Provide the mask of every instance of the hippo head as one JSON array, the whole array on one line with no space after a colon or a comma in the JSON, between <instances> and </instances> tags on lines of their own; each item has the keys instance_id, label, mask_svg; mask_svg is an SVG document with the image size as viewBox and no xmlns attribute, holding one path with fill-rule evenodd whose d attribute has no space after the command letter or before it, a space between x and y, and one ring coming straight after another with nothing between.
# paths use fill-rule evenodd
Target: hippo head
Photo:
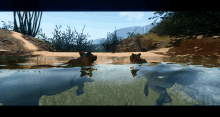
<instances>
[{"instance_id":1,"label":"hippo head","mask_svg":"<svg viewBox=\"0 0 220 117\"><path fill-rule=\"evenodd\" d=\"M79 51L80 57L85 66L90 66L91 64L92 63L97 60L97 56L92 54L93 53L89 52L86 53L82 51L80 53Z\"/></svg>"},{"instance_id":2,"label":"hippo head","mask_svg":"<svg viewBox=\"0 0 220 117\"><path fill-rule=\"evenodd\" d=\"M131 54L130 59L131 63L145 63L148 62L144 59L142 59L140 58L141 54L142 53L137 54L132 53L132 56Z\"/></svg>"},{"instance_id":3,"label":"hippo head","mask_svg":"<svg viewBox=\"0 0 220 117\"><path fill-rule=\"evenodd\" d=\"M82 51L79 52L80 56L80 57L76 59L73 59L69 61L66 63L64 63L69 65L66 67L71 67L86 66L91 66L92 63L97 60L97 56L96 56L92 54L90 53L92 52L88 52L86 53Z\"/></svg>"}]
</instances>

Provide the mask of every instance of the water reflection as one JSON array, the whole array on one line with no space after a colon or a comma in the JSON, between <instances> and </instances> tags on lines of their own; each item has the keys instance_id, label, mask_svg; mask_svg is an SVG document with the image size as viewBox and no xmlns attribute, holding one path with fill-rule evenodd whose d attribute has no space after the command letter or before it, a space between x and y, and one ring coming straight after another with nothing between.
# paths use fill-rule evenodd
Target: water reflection
<instances>
[{"instance_id":1,"label":"water reflection","mask_svg":"<svg viewBox=\"0 0 220 117\"><path fill-rule=\"evenodd\" d=\"M170 88L171 87L176 83L184 86L188 86L183 90L185 92L193 98L200 102L205 102L205 97L210 97L212 101L213 105L219 105L220 103L220 73L218 68L209 68L199 67L191 65L187 66L183 66L179 64L158 64L160 65L152 66L135 66L133 70L131 71L132 75L137 77L138 78L144 76L147 78L147 82L144 89L145 96L148 96L148 86L156 92L160 94L159 98L155 101L157 105L161 105L164 103L168 103L173 101L167 93L166 88Z\"/></svg>"},{"instance_id":2,"label":"water reflection","mask_svg":"<svg viewBox=\"0 0 220 117\"><path fill-rule=\"evenodd\" d=\"M208 68L216 67L220 67L220 61L219 56L192 56L186 55L188 56L182 56L168 57L164 57L163 60L167 62L173 62L181 64L191 63L189 64L193 65L203 65L205 67L210 67Z\"/></svg>"},{"instance_id":3,"label":"water reflection","mask_svg":"<svg viewBox=\"0 0 220 117\"><path fill-rule=\"evenodd\" d=\"M89 74L88 72L87 74L87 69L83 69L80 67L77 67L73 68L69 68L61 69L63 68L49 69L41 69L19 70L1 70L0 75L1 75L0 82L0 102L4 105L38 105L39 103L39 99L40 99L42 95L48 95L46 96L55 95L61 93L75 86L78 86L78 89L76 91L77 96L82 94L84 93L83 89L85 81L86 82L93 82L94 80L90 78L87 78Z\"/></svg>"},{"instance_id":4,"label":"water reflection","mask_svg":"<svg viewBox=\"0 0 220 117\"><path fill-rule=\"evenodd\" d=\"M136 65L139 65L137 64L132 64L116 65L103 64L99 64L92 67L95 69L98 69L92 72L93 74L92 78L95 79L96 83L105 83L109 85L114 82L114 83L119 85L124 84L134 83L132 82L135 80L132 76L130 72L132 67Z\"/></svg>"}]
</instances>

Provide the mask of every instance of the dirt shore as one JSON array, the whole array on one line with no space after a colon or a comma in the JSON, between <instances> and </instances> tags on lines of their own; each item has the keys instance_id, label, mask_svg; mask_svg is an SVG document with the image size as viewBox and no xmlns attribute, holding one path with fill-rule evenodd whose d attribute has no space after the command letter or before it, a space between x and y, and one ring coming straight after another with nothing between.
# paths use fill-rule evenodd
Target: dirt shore
<instances>
[{"instance_id":1,"label":"dirt shore","mask_svg":"<svg viewBox=\"0 0 220 117\"><path fill-rule=\"evenodd\" d=\"M115 58L114 62L116 63L125 64L129 64L130 62L130 57L132 53L136 54L141 53L141 58L146 59L148 63L149 62L163 62L162 57L169 57L169 56L157 54L154 53L156 52L160 52L165 53L171 48L162 48L157 50L145 52L133 52L115 53L110 53L96 52L92 52L93 55L97 55L98 58L97 59L96 64L108 62L109 61L113 59L111 58ZM55 62L60 62L57 60L59 57L76 58L80 57L79 53L77 52L56 52L40 51L36 51L32 53L34 54L32 55L39 55L38 57L44 58L42 59L45 60L49 60L49 58L54 57ZM67 61L63 61L63 62L67 62L68 60ZM118 59L119 58L121 59Z\"/></svg>"},{"instance_id":2,"label":"dirt shore","mask_svg":"<svg viewBox=\"0 0 220 117\"><path fill-rule=\"evenodd\" d=\"M198 40L190 40L181 42L181 46L177 47L162 48L155 50L153 50L145 52L133 52L113 53L93 52L91 53L98 56L96 63L96 64L108 62L108 61L113 60L112 64L113 63L124 64L130 63L129 57L130 57L132 53L136 54L141 53L141 58L146 59L148 63L153 62L164 62L163 58L166 57L186 56L190 57L197 56L201 56L203 57L214 56L216 60L217 58L219 61L220 57L220 40L212 40L210 41L207 39L203 39ZM29 40L23 38L22 34L13 31L9 31L14 40L20 42L20 47L22 44L22 48L25 48L28 52L32 52L32 57L29 57L28 60L29 63L35 63L36 61L37 60L42 59L41 64L49 64L66 62L71 59L80 57L79 53L77 52L55 52L43 51L41 51L46 49L39 48L39 46L35 45L34 41L27 41ZM3 48L0 45L0 52L10 51L9 49ZM208 43L202 43L200 42L205 41L210 42ZM64 59L59 59L63 57ZM33 38L35 41L37 40ZM8 30L3 30L6 31Z\"/></svg>"}]
</instances>

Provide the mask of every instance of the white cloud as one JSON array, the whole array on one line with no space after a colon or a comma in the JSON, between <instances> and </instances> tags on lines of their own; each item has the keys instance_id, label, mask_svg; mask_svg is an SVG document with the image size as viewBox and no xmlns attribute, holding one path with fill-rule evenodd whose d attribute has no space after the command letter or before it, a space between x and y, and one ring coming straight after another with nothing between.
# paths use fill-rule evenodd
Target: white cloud
<instances>
[{"instance_id":1,"label":"white cloud","mask_svg":"<svg viewBox=\"0 0 220 117\"><path fill-rule=\"evenodd\" d=\"M130 12L120 12L120 16L122 17L130 14L128 13Z\"/></svg>"},{"instance_id":2,"label":"white cloud","mask_svg":"<svg viewBox=\"0 0 220 117\"><path fill-rule=\"evenodd\" d=\"M134 18L137 20L141 20L144 15L144 13L142 12L120 12L120 16L122 17L126 16L129 18L126 18L130 21Z\"/></svg>"}]
</instances>

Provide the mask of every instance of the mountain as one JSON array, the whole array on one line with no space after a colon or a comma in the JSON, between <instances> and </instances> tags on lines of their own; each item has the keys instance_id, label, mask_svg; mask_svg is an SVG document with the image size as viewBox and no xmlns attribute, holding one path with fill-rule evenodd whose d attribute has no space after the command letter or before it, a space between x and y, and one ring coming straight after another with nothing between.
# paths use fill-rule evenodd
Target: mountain
<instances>
[{"instance_id":1,"label":"mountain","mask_svg":"<svg viewBox=\"0 0 220 117\"><path fill-rule=\"evenodd\" d=\"M133 31L135 34L138 33L143 34L143 30L145 26L145 30L144 33L148 33L152 28L156 26L157 25L152 26L151 24L148 25L140 27L142 26L136 26L123 28L116 30L117 36L122 37L122 39L124 39L128 37L127 33L130 32L132 33ZM100 44L100 41L103 39L101 38L97 39L93 39L92 45L93 44ZM106 40L108 38L102 38ZM137 30L134 32L135 28ZM110 33L112 34L115 32Z\"/></svg>"},{"instance_id":2,"label":"mountain","mask_svg":"<svg viewBox=\"0 0 220 117\"><path fill-rule=\"evenodd\" d=\"M101 38L102 39L95 39L91 41L93 41L92 44L100 44L99 40L100 41L103 39ZM103 38L105 41L107 38Z\"/></svg>"}]
</instances>

